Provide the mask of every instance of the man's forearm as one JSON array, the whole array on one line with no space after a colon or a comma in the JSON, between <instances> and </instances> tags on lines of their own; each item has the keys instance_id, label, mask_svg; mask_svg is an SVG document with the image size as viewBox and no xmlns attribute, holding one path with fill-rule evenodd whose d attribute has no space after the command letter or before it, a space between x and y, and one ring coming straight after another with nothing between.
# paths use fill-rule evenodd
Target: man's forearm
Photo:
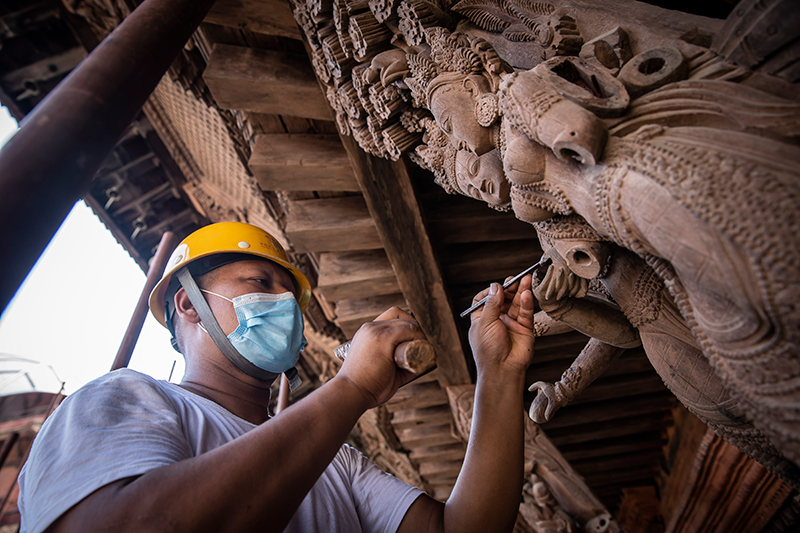
<instances>
[{"instance_id":1,"label":"man's forearm","mask_svg":"<svg viewBox=\"0 0 800 533\"><path fill-rule=\"evenodd\" d=\"M522 487L523 459L523 398L524 374L517 372L479 377L476 386L472 425L465 461L451 497L445 506L444 517L445 532L470 532L511 531L517 515Z\"/></svg>"},{"instance_id":2,"label":"man's forearm","mask_svg":"<svg viewBox=\"0 0 800 533\"><path fill-rule=\"evenodd\" d=\"M357 387L346 379L336 378L302 401L243 436L208 453L148 472L130 482L113 484L100 489L75 506L58 522L55 531L105 530L110 531L163 531L167 524L171 531L283 531L305 496L333 458L357 420L367 407L365 399Z\"/></svg>"}]
</instances>

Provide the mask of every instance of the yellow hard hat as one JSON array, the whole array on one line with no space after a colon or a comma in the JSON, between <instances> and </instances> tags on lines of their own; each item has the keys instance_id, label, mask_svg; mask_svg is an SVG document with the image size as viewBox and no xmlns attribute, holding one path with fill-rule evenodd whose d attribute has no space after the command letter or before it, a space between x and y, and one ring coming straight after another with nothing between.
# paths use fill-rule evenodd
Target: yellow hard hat
<instances>
[{"instance_id":1,"label":"yellow hard hat","mask_svg":"<svg viewBox=\"0 0 800 533\"><path fill-rule=\"evenodd\" d=\"M311 289L308 280L302 273L289 263L288 256L278 241L268 233L253 225L237 222L222 222L203 227L188 235L174 250L168 262L162 277L151 293L149 300L150 309L154 316L163 326L168 328L165 313L165 296L175 273L182 268L196 262L200 259L221 254L246 254L269 260L286 269L294 279L298 293L297 300L301 310L305 311L311 299ZM220 266L225 263L219 263L214 266ZM205 272L193 273L199 275Z\"/></svg>"}]
</instances>

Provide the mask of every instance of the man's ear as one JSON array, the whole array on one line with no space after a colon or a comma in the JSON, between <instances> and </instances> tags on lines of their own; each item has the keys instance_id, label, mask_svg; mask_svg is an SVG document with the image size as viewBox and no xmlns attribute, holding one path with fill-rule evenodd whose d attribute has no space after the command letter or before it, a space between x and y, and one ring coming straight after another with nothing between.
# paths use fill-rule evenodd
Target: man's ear
<instances>
[{"instance_id":1,"label":"man's ear","mask_svg":"<svg viewBox=\"0 0 800 533\"><path fill-rule=\"evenodd\" d=\"M200 318L196 310L190 300L183 287L181 287L176 293L174 297L175 311L183 320L192 323L200 323Z\"/></svg>"}]
</instances>

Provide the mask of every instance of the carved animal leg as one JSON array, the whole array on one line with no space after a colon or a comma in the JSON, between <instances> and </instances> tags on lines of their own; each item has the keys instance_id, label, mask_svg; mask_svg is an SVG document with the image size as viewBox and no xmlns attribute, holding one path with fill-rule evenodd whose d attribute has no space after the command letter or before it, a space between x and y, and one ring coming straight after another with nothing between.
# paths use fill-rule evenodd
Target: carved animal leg
<instances>
[{"instance_id":1,"label":"carved animal leg","mask_svg":"<svg viewBox=\"0 0 800 533\"><path fill-rule=\"evenodd\" d=\"M542 382L533 383L530 387L530 391L538 390L539 392L530 407L529 415L532 420L538 423L544 423L550 420L557 410L571 402L574 398L598 377L623 353L624 349L610 345L596 339L591 339L570 367L563 374L560 380L553 384Z\"/></svg>"}]
</instances>

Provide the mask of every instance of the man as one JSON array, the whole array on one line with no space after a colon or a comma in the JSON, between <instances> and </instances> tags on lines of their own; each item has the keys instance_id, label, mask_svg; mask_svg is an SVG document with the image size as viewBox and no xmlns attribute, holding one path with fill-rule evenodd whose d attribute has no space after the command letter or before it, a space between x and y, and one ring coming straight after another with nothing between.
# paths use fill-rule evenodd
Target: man
<instances>
[{"instance_id":1,"label":"man","mask_svg":"<svg viewBox=\"0 0 800 533\"><path fill-rule=\"evenodd\" d=\"M345 363L335 378L274 418L267 416L271 382L283 372L291 371L304 344L301 309L309 302L310 290L306 278L289 264L285 252L271 236L248 224L224 223L203 227L180 243L150 301L152 313L171 330L186 361L186 373L180 385L165 383L125 369L101 377L66 399L43 427L20 477L22 532L111 531L335 531L428 532L511 531L521 495L523 460L522 382L533 353L533 299L528 276L513 294L506 295L496 283L475 297L491 296L483 309L473 313L470 337L478 371L472 432L464 464L451 498L444 504L380 471L343 442L362 413L388 400L412 375L394 365L393 352L403 342L425 337L411 316L393 307L357 331Z\"/></svg>"}]
</instances>

